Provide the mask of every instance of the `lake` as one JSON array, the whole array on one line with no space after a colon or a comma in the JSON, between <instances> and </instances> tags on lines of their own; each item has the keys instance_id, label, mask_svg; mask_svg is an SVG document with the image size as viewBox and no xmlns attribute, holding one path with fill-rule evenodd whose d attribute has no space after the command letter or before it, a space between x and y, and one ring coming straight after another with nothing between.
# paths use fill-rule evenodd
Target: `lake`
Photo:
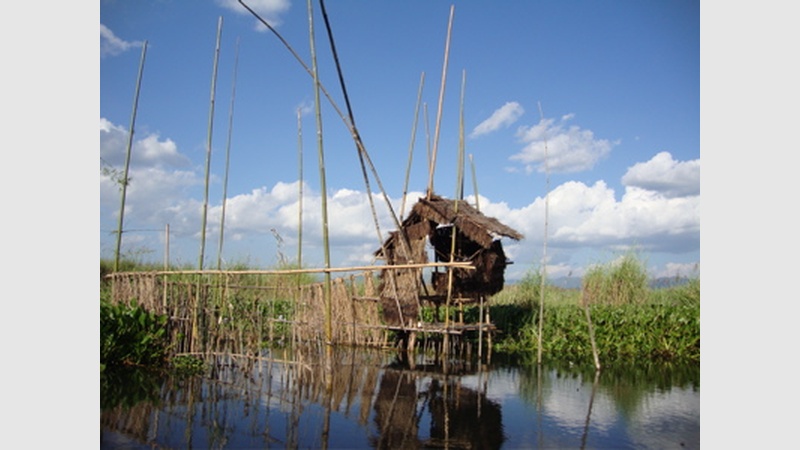
<instances>
[{"instance_id":1,"label":"lake","mask_svg":"<svg viewBox=\"0 0 800 450\"><path fill-rule=\"evenodd\" d=\"M164 448L197 449L303 448L322 449L404 449L433 448L514 449L518 448L599 449L697 449L700 445L700 366L652 365L606 368L599 372L570 365L542 365L495 355L489 363L479 364L472 358L440 358L433 354L409 356L393 350L335 348L327 359L319 351L265 351L259 360L219 356L205 376L159 377L140 371L110 372L101 376L101 449L141 449Z\"/></svg>"}]
</instances>

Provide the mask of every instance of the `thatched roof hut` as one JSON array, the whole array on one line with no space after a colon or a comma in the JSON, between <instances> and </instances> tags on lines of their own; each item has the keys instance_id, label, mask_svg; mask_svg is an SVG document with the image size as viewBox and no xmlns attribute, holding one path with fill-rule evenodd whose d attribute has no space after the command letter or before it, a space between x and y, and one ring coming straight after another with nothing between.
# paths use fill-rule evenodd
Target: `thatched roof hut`
<instances>
[{"instance_id":1,"label":"thatched roof hut","mask_svg":"<svg viewBox=\"0 0 800 450\"><path fill-rule=\"evenodd\" d=\"M453 200L431 194L430 198L420 198L402 224L402 229L392 232L381 248L374 254L386 260L387 264L429 263L426 248L428 241L434 249L435 262L448 262L452 260L456 262L470 262L475 266L474 270L457 268L453 270L452 294L463 302L494 294L503 289L505 267L510 263L505 257L500 238L507 237L516 240L523 239L522 234L491 217L486 216L463 200ZM381 275L381 296L385 318L390 325L399 325L416 320L421 297L439 303L445 299L448 291L448 280L447 271L436 271L431 274L430 287L423 280L419 269L384 270ZM456 234L453 242L453 232L455 228Z\"/></svg>"}]
</instances>

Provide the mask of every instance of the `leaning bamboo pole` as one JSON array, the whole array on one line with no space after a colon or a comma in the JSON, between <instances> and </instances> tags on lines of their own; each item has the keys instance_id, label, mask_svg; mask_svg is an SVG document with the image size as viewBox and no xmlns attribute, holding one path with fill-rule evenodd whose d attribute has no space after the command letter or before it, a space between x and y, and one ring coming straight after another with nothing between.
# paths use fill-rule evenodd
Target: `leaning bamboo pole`
<instances>
[{"instance_id":1,"label":"leaning bamboo pole","mask_svg":"<svg viewBox=\"0 0 800 450\"><path fill-rule=\"evenodd\" d=\"M419 115L420 103L424 84L425 72L422 72L420 78L417 100L415 106L414 115L414 119L412 123L412 129L408 155L408 161L406 170L402 201L400 211L400 218L404 217L404 213L407 197L409 180L413 156L413 152Z\"/></svg>"},{"instance_id":2,"label":"leaning bamboo pole","mask_svg":"<svg viewBox=\"0 0 800 450\"><path fill-rule=\"evenodd\" d=\"M600 362L596 343L594 330L591 318L590 310L590 306L585 292L584 291L582 301L587 321L588 329L595 367L598 372L601 370L601 366Z\"/></svg>"},{"instance_id":3,"label":"leaning bamboo pole","mask_svg":"<svg viewBox=\"0 0 800 450\"><path fill-rule=\"evenodd\" d=\"M225 220L227 199L227 193L229 172L231 139L233 126L233 117L236 88L236 81L238 68L239 46L239 38L237 38L236 47L234 67L231 96L229 108L229 114L228 129L226 147L226 157L223 187L222 207L221 211L220 226L217 261L217 269L221 270Z\"/></svg>"},{"instance_id":4,"label":"leaning bamboo pole","mask_svg":"<svg viewBox=\"0 0 800 450\"><path fill-rule=\"evenodd\" d=\"M198 267L203 270L206 236L206 228L208 208L210 169L211 159L213 124L216 86L220 48L220 43L223 20L221 15L218 20L216 43L215 48L211 87L207 137L205 175L205 186L201 228L201 238Z\"/></svg>"},{"instance_id":5,"label":"leaning bamboo pole","mask_svg":"<svg viewBox=\"0 0 800 450\"><path fill-rule=\"evenodd\" d=\"M121 244L126 196L127 191L129 167L134 133L134 127L138 106L138 102L147 46L147 41L144 41L141 56L135 91L126 152L126 159L122 183L121 201L118 224L116 245L114 270L118 271L119 267Z\"/></svg>"},{"instance_id":6,"label":"leaning bamboo pole","mask_svg":"<svg viewBox=\"0 0 800 450\"><path fill-rule=\"evenodd\" d=\"M363 143L353 121L346 117L327 91L324 85L318 81L318 85L321 92L325 96L336 113L350 132L355 142L361 161L367 164L381 192L388 209L397 229L401 229L401 225L386 191ZM238 0L241 5L246 9L261 23L275 35L310 76L314 77L313 71L302 59L292 47L269 22L264 19L242 0ZM367 192L371 197L371 189L367 188ZM362 171L366 172L366 168L362 167ZM352 112L348 115L352 118ZM374 211L372 216L376 217ZM342 80L340 72L340 81Z\"/></svg>"},{"instance_id":7,"label":"leaning bamboo pole","mask_svg":"<svg viewBox=\"0 0 800 450\"><path fill-rule=\"evenodd\" d=\"M480 211L478 184L476 175L475 166L472 154L469 154L469 158L471 167L471 171L475 198L475 210Z\"/></svg>"}]
</instances>

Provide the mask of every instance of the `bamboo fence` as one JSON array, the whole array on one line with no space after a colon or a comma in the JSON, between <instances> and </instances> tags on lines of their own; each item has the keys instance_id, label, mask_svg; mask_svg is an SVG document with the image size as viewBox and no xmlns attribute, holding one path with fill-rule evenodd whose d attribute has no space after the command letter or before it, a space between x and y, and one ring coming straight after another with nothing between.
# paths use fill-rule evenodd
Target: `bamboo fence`
<instances>
[{"instance_id":1,"label":"bamboo fence","mask_svg":"<svg viewBox=\"0 0 800 450\"><path fill-rule=\"evenodd\" d=\"M347 268L270 271L183 271L117 272L107 275L103 280L109 292L108 299L112 304L138 305L155 314L168 316L171 353L204 355L219 354L258 357L266 345L290 346L301 345L320 346L325 343L371 347L386 347L393 344L390 340L393 331L406 329L386 322L382 302L377 271L420 270L424 267L442 266L469 267L464 263L429 263ZM330 307L326 309L325 282L309 282L308 273L321 272L348 272L331 280ZM414 330L432 333L462 332L458 330L442 330L434 324L413 323ZM328 319L333 327L330 340L325 332ZM491 324L477 324L485 328L491 328Z\"/></svg>"}]
</instances>

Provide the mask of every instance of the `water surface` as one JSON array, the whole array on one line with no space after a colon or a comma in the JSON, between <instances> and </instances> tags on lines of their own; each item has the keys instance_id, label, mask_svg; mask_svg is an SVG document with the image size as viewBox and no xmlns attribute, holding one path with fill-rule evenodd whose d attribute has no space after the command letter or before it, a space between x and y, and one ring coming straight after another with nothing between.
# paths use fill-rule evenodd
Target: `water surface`
<instances>
[{"instance_id":1,"label":"water surface","mask_svg":"<svg viewBox=\"0 0 800 450\"><path fill-rule=\"evenodd\" d=\"M314 352L267 353L259 361L222 358L206 376L162 379L140 372L101 376L101 449L185 448L202 449L298 448L359 449L475 448L484 449L545 448L622 448L685 449L700 448L699 367L653 366L603 369L599 374L590 369L534 365L494 358L491 364L478 364L419 355L410 358L398 353L350 348L336 350L330 363Z\"/></svg>"}]
</instances>

